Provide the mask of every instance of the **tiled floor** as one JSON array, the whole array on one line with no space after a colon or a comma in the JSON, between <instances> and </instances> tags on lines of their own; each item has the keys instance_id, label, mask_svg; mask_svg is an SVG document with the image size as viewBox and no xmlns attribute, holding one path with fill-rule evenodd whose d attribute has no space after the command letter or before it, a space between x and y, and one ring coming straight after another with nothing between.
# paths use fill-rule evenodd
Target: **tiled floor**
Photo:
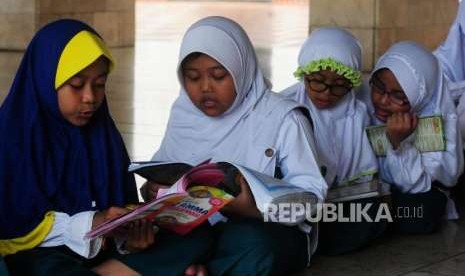
<instances>
[{"instance_id":1,"label":"tiled floor","mask_svg":"<svg viewBox=\"0 0 465 276\"><path fill-rule=\"evenodd\" d=\"M435 275L452 276L465 275L465 222L463 218L458 221L450 221L446 223L439 233L431 235L411 236L404 236L390 235L383 238L375 244L363 250L345 255L333 257L316 256L313 260L312 266L307 272L295 276L318 276L322 275L327 276L351 275L364 276L425 276Z\"/></svg>"},{"instance_id":2,"label":"tiled floor","mask_svg":"<svg viewBox=\"0 0 465 276\"><path fill-rule=\"evenodd\" d=\"M131 156L133 160L145 160L150 158L159 145L167 123L170 106L178 94L179 88L175 72L180 41L186 28L197 19L207 15L224 15L235 19L242 24L249 34L255 46L266 75L272 82L277 91L293 83L292 73L294 69L299 48L307 34L308 16L308 0L290 0L288 4L274 3L218 3L202 2L198 3L186 2L155 2L147 0L136 0L136 44L134 48L113 49L118 65L108 82L108 99L113 116L124 138ZM462 219L455 222L448 222L440 233L427 236L394 236L386 237L371 247L355 253L337 257L315 257L311 269L299 275L326 275L402 275L415 276L438 275L465 275L465 221ZM22 52L0 52L0 103L7 92L22 56Z\"/></svg>"}]
</instances>

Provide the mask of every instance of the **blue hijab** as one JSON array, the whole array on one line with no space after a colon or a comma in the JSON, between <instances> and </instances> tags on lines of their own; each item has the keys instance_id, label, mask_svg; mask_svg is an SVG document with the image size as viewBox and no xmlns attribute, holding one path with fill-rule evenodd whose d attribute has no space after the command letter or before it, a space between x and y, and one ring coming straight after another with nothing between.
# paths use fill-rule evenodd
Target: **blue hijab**
<instances>
[{"instance_id":1,"label":"blue hijab","mask_svg":"<svg viewBox=\"0 0 465 276\"><path fill-rule=\"evenodd\" d=\"M111 206L120 206L137 201L136 185L133 176L127 172L129 160L123 141L111 117L105 100L88 124L83 127L76 127L66 121L60 113L55 85L55 77L60 56L68 42L77 34L84 30L97 34L93 29L81 22L73 20L60 20L49 24L37 32L27 48L9 93L0 109L0 239L10 239L24 236L33 230L44 218L45 213L49 211L63 212L72 215L82 211L103 210Z\"/></svg>"}]
</instances>

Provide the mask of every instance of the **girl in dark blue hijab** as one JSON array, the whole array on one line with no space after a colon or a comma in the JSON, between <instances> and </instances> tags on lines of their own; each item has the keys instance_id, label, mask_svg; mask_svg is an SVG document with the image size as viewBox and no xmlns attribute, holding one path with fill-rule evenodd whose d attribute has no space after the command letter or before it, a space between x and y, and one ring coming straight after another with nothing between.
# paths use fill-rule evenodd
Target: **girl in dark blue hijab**
<instances>
[{"instance_id":1,"label":"girl in dark blue hijab","mask_svg":"<svg viewBox=\"0 0 465 276\"><path fill-rule=\"evenodd\" d=\"M125 230L124 246L119 247L119 254L108 246L102 247L103 239L87 240L83 237L88 231L105 220L125 212L124 205L138 202L134 177L127 172L129 160L123 141L110 115L105 97L105 85L107 76L114 66L111 55L101 38L93 29L81 22L73 20L60 20L47 25L37 32L27 49L8 95L0 109L0 255L5 257L6 264L13 275L45 275L65 273L69 275L111 274L180 275L191 263L198 263L208 248L208 231L200 229L186 236L180 236L158 234L156 246L148 248L155 241L152 224L143 220L136 221L120 230ZM136 254L120 254L122 249Z\"/></svg>"},{"instance_id":2,"label":"girl in dark blue hijab","mask_svg":"<svg viewBox=\"0 0 465 276\"><path fill-rule=\"evenodd\" d=\"M27 263L21 264L20 256L64 247L69 253L92 259L101 249L102 238L91 241L83 239L85 233L103 221L125 211L121 207L138 201L134 176L127 172L129 160L123 141L110 115L105 97L105 85L107 76L114 64L112 57L101 38L93 29L81 22L73 20L60 20L47 25L36 33L27 49L10 90L0 110L0 255L6 256L7 264L14 267L16 261L19 265L15 269L28 269Z\"/></svg>"}]
</instances>

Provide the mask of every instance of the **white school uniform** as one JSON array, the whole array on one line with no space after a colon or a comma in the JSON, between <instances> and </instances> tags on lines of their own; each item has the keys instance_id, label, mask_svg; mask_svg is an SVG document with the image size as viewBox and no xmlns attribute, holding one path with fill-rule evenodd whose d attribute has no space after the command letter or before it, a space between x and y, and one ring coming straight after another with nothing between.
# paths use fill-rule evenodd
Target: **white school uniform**
<instances>
[{"instance_id":1,"label":"white school uniform","mask_svg":"<svg viewBox=\"0 0 465 276\"><path fill-rule=\"evenodd\" d=\"M380 174L384 180L396 186L403 193L420 193L429 191L433 182L438 181L445 186L450 187L454 186L463 170L463 159L462 146L456 111L441 69L435 56L414 42L400 42L391 47L378 61L373 72L385 68L389 69L395 76L405 93L415 114L420 117L431 115L443 115L446 144L446 151L428 152L421 153L414 147L415 132L400 143L400 147L396 150L389 146L386 156L379 158ZM371 101L368 102L373 124L379 124L383 123L376 119Z\"/></svg>"},{"instance_id":2,"label":"white school uniform","mask_svg":"<svg viewBox=\"0 0 465 276\"><path fill-rule=\"evenodd\" d=\"M304 80L280 92L284 95L304 105L309 109L314 125L315 142L320 160L321 165L326 167L325 179L329 185L341 185L355 179L371 180L377 171L377 161L365 132L365 128L369 123L369 118L365 104L355 98L354 91L351 91L340 100L334 107L327 109L317 109L307 95ZM303 45L298 58L299 66L305 66L310 63L322 59L331 58L359 72L361 65L361 47L357 39L345 30L337 28L322 28L314 31Z\"/></svg>"},{"instance_id":3,"label":"white school uniform","mask_svg":"<svg viewBox=\"0 0 465 276\"><path fill-rule=\"evenodd\" d=\"M282 180L312 192L321 200L325 198L327 185L320 173L315 152L312 130L308 120L301 112L297 103L272 92L259 67L253 47L245 32L237 23L222 17L207 17L190 26L183 39L178 64L178 77L182 87L179 95L172 108L166 132L160 147L151 160L162 161L179 161L194 164L210 159L214 161L229 161L248 167L273 177L278 166L283 176ZM184 89L181 64L188 55L195 52L201 52L213 58L223 65L233 77L237 95L233 104L224 114L216 117L208 117L192 103ZM308 249L311 255L316 249L316 236L314 233Z\"/></svg>"},{"instance_id":4,"label":"white school uniform","mask_svg":"<svg viewBox=\"0 0 465 276\"><path fill-rule=\"evenodd\" d=\"M457 16L450 29L446 39L433 53L438 59L440 65L447 80L448 89L452 98L457 104L457 110L458 120L463 142L465 143L465 64L465 46L464 42L465 38L465 4L462 0L459 5Z\"/></svg>"}]
</instances>

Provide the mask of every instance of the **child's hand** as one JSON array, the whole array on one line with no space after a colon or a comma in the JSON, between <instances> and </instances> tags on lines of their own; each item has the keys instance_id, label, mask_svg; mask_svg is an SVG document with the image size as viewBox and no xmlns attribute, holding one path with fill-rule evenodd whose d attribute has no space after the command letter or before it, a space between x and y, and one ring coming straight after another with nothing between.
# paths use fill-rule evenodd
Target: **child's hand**
<instances>
[{"instance_id":1,"label":"child's hand","mask_svg":"<svg viewBox=\"0 0 465 276\"><path fill-rule=\"evenodd\" d=\"M129 212L129 210L125 208L117 207L110 207L110 208L104 211L98 212L95 213L93 219L92 225L92 229L93 229L99 225L106 221L122 215L128 212Z\"/></svg>"},{"instance_id":2,"label":"child's hand","mask_svg":"<svg viewBox=\"0 0 465 276\"><path fill-rule=\"evenodd\" d=\"M148 181L144 183L140 189L141 195L143 197L144 201L149 201L153 199L157 196L158 190L161 188L168 188L169 186L164 185L149 181Z\"/></svg>"},{"instance_id":3,"label":"child's hand","mask_svg":"<svg viewBox=\"0 0 465 276\"><path fill-rule=\"evenodd\" d=\"M221 212L227 214L237 215L249 217L254 217L259 218L262 216L256 206L255 200L250 189L248 184L246 180L241 176L239 181L241 188L241 192L228 204L221 209Z\"/></svg>"},{"instance_id":4,"label":"child's hand","mask_svg":"<svg viewBox=\"0 0 465 276\"><path fill-rule=\"evenodd\" d=\"M125 249L131 252L131 253L138 252L147 248L153 244L154 240L155 234L152 222L148 220L144 219L139 219L141 220L137 220L130 222L127 226L127 238L125 244Z\"/></svg>"},{"instance_id":5,"label":"child's hand","mask_svg":"<svg viewBox=\"0 0 465 276\"><path fill-rule=\"evenodd\" d=\"M418 122L418 117L414 114L407 112L403 113L395 113L387 119L387 126L386 133L387 131L387 136L393 148L393 149L397 149L402 141L406 138L416 129Z\"/></svg>"}]
</instances>

